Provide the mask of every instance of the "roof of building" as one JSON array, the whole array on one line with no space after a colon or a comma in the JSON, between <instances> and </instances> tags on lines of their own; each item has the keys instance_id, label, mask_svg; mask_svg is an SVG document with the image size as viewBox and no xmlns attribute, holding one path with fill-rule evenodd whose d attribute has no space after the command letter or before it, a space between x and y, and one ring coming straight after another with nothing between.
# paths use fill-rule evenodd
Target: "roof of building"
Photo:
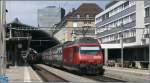
<instances>
[{"instance_id":1,"label":"roof of building","mask_svg":"<svg viewBox=\"0 0 150 83\"><path fill-rule=\"evenodd\" d=\"M112 1L106 5L105 8L106 9L112 6L118 2L119 1Z\"/></svg>"},{"instance_id":2,"label":"roof of building","mask_svg":"<svg viewBox=\"0 0 150 83\"><path fill-rule=\"evenodd\" d=\"M80 15L80 17L85 17L85 15L89 15L89 16L94 18L95 16L96 15L103 11L104 10L95 3L84 3L80 5L76 10L74 8L73 11L68 13L66 16L67 19L69 19L73 17L77 17L75 16Z\"/></svg>"},{"instance_id":3,"label":"roof of building","mask_svg":"<svg viewBox=\"0 0 150 83\"><path fill-rule=\"evenodd\" d=\"M45 8L56 8L56 6L48 6Z\"/></svg>"},{"instance_id":4,"label":"roof of building","mask_svg":"<svg viewBox=\"0 0 150 83\"><path fill-rule=\"evenodd\" d=\"M15 18L12 22L8 23L7 22L7 26L10 26L11 24L11 27L25 27L36 28L33 26L22 23L18 18Z\"/></svg>"}]
</instances>

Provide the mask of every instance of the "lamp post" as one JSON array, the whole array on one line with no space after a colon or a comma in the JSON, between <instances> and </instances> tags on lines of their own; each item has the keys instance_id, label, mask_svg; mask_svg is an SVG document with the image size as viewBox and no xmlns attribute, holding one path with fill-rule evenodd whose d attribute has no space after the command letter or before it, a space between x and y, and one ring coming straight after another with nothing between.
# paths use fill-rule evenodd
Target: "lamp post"
<instances>
[{"instance_id":1,"label":"lamp post","mask_svg":"<svg viewBox=\"0 0 150 83\"><path fill-rule=\"evenodd\" d=\"M149 28L149 74L150 72L150 24L148 28Z\"/></svg>"},{"instance_id":2,"label":"lamp post","mask_svg":"<svg viewBox=\"0 0 150 83\"><path fill-rule=\"evenodd\" d=\"M148 27L149 29L149 44L148 42L149 46L149 65L148 70L149 68L149 74L150 72L150 23ZM149 17L150 15L150 6L149 8ZM150 1L149 0L149 2L150 2Z\"/></svg>"},{"instance_id":3,"label":"lamp post","mask_svg":"<svg viewBox=\"0 0 150 83\"><path fill-rule=\"evenodd\" d=\"M9 28L9 37L11 40L12 36L12 27L10 23Z\"/></svg>"},{"instance_id":4,"label":"lamp post","mask_svg":"<svg viewBox=\"0 0 150 83\"><path fill-rule=\"evenodd\" d=\"M121 24L121 33L120 38L121 36L120 40L121 48L121 66L123 69L123 24Z\"/></svg>"}]
</instances>

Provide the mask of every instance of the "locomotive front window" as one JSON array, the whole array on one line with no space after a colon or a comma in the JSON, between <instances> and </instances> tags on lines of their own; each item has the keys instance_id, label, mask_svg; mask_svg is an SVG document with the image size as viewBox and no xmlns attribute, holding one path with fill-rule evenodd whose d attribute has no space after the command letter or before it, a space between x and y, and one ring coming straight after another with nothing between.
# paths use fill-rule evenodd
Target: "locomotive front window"
<instances>
[{"instance_id":1,"label":"locomotive front window","mask_svg":"<svg viewBox=\"0 0 150 83\"><path fill-rule=\"evenodd\" d=\"M97 54L100 50L100 48L98 47L80 47L80 54L89 54L93 55Z\"/></svg>"}]
</instances>

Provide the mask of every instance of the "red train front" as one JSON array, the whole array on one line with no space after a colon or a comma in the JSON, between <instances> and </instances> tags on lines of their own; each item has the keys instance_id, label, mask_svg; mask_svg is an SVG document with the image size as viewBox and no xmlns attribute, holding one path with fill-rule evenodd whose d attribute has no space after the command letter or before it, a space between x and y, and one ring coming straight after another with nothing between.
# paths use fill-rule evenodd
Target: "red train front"
<instances>
[{"instance_id":1,"label":"red train front","mask_svg":"<svg viewBox=\"0 0 150 83\"><path fill-rule=\"evenodd\" d=\"M81 73L84 74L82 73L95 74L103 74L104 70L103 69L103 63L104 61L100 44L99 43L97 40L97 39L92 38L88 37L83 37L85 38L81 38L75 41L67 43L63 45L63 67L67 68L68 69L76 70Z\"/></svg>"}]
</instances>

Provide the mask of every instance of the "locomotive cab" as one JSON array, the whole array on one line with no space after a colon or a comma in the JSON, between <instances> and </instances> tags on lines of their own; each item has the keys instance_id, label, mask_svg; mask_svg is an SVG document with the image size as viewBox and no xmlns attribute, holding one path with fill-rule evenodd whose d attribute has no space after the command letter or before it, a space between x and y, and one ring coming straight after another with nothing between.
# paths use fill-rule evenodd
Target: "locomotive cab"
<instances>
[{"instance_id":1,"label":"locomotive cab","mask_svg":"<svg viewBox=\"0 0 150 83\"><path fill-rule=\"evenodd\" d=\"M80 66L79 67L81 68L79 68L82 73L91 74L103 74L104 71L103 70L102 63L103 65L103 56L101 50L99 46L81 46L79 51L80 55L79 54L80 58Z\"/></svg>"},{"instance_id":2,"label":"locomotive cab","mask_svg":"<svg viewBox=\"0 0 150 83\"><path fill-rule=\"evenodd\" d=\"M97 46L81 46L80 49L79 54L80 52L80 64L82 64L82 61L84 64L88 63L86 64L102 64L103 62L103 56L102 56L100 48ZM83 61L84 61L86 62L84 63Z\"/></svg>"}]
</instances>

